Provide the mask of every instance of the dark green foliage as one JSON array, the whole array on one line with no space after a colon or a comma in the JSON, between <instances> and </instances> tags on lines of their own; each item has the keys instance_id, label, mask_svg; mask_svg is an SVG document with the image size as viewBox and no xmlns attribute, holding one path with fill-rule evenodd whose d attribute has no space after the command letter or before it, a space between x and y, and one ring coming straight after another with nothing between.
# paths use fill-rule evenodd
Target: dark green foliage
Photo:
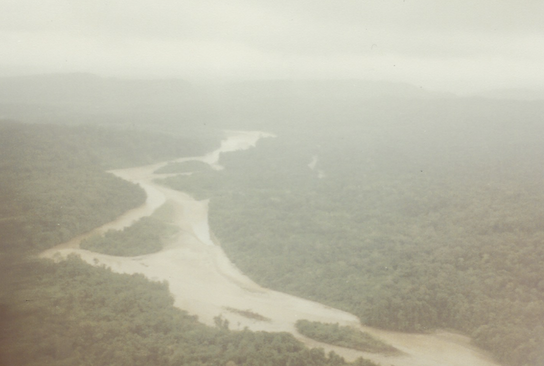
<instances>
[{"instance_id":1,"label":"dark green foliage","mask_svg":"<svg viewBox=\"0 0 544 366\"><path fill-rule=\"evenodd\" d=\"M68 130L70 134L62 137L76 139L80 149L92 153L105 169L112 169L144 165L176 158L201 155L214 148L215 144L210 141L203 142L194 138L177 136L173 134L169 135L157 132L125 129L104 128L92 126L79 126Z\"/></svg>"},{"instance_id":2,"label":"dark green foliage","mask_svg":"<svg viewBox=\"0 0 544 366\"><path fill-rule=\"evenodd\" d=\"M192 140L176 138L138 131L126 131L86 126L72 127L53 125L31 125L0 120L0 201L0 248L5 251L41 250L60 243L112 220L128 210L145 202L145 193L141 188L105 172L105 168L151 163L161 159L165 159L201 153L205 147Z\"/></svg>"},{"instance_id":3,"label":"dark green foliage","mask_svg":"<svg viewBox=\"0 0 544 366\"><path fill-rule=\"evenodd\" d=\"M17 295L10 301L8 310L11 321L8 327L1 330L9 333L9 337L0 338L0 347L3 364L16 365L132 365L161 365L224 365L231 361L238 365L316 365L345 365L343 359L334 354L326 356L323 350L308 350L290 334L242 331L230 332L223 328L211 328L198 323L195 318L172 306L174 301L165 283L151 283L141 275L118 275L104 268L94 268L74 257L57 264L47 261L23 263L19 266L19 275L26 279Z\"/></svg>"},{"instance_id":4,"label":"dark green foliage","mask_svg":"<svg viewBox=\"0 0 544 366\"><path fill-rule=\"evenodd\" d=\"M143 202L144 195L142 190L102 170L104 166L123 166L134 162L146 163L166 154L149 152L150 145L144 143L141 150L130 152L128 140L108 137L112 130L97 137L96 132L58 126L36 126L2 122L0 134L1 169L0 190L2 202L0 209L0 229L3 251L0 255L0 359L1 365L159 365L224 365L230 362L236 365L345 365L344 360L335 354L326 355L322 350L309 350L288 334L253 333L248 331L230 333L225 329L215 329L203 326L193 317L173 307L173 300L164 284L151 283L142 276L117 275L104 268L94 268L75 258L56 264L48 261L29 261L27 250L40 250L110 221L127 210ZM145 236L157 229L157 220L147 219L119 234L124 238ZM156 219L168 220L168 212L162 212ZM121 142L118 155L111 141ZM145 238L146 245L157 241ZM153 140L153 135L146 134L146 139ZM11 248L15 254L5 254Z\"/></svg>"},{"instance_id":5,"label":"dark green foliage","mask_svg":"<svg viewBox=\"0 0 544 366\"><path fill-rule=\"evenodd\" d=\"M227 307L226 310L243 316L247 318L253 319L259 321L270 321L270 319L264 316L254 312L250 310L242 310L229 307Z\"/></svg>"},{"instance_id":6,"label":"dark green foliage","mask_svg":"<svg viewBox=\"0 0 544 366\"><path fill-rule=\"evenodd\" d=\"M544 225L544 196L541 134L530 118L522 124L503 117L495 124L479 115L471 116L446 108L449 113L458 113L460 120L451 126L418 120L409 114L404 125L394 118L389 121L346 126L339 123L333 130L286 134L274 139L261 140L256 149L222 156L223 171L171 179L172 186L210 198L210 225L228 255L238 267L262 285L308 298L352 312L368 325L397 330L423 332L438 328L453 328L473 336L475 344L491 351L503 364L532 365L544 356L544 335L541 324L544 317ZM323 180L307 166L317 154L317 168L326 172Z\"/></svg>"},{"instance_id":7,"label":"dark green foliage","mask_svg":"<svg viewBox=\"0 0 544 366\"><path fill-rule=\"evenodd\" d=\"M306 320L298 320L295 325L298 332L303 335L321 342L348 348L369 352L391 354L400 352L397 349L373 337L369 334L347 326L339 326L338 323L334 324L330 324L318 322L313 322Z\"/></svg>"},{"instance_id":8,"label":"dark green foliage","mask_svg":"<svg viewBox=\"0 0 544 366\"><path fill-rule=\"evenodd\" d=\"M182 173L190 173L210 169L209 165L201 161L196 161L192 161L182 162L172 162L158 169L153 173L157 174L161 174Z\"/></svg>"},{"instance_id":9,"label":"dark green foliage","mask_svg":"<svg viewBox=\"0 0 544 366\"><path fill-rule=\"evenodd\" d=\"M174 227L158 219L151 217L144 217L125 229L119 231L115 230L109 230L103 235L95 235L81 242L80 248L104 254L119 256L134 256L148 254L157 252L161 250L163 241L166 235L171 234Z\"/></svg>"},{"instance_id":10,"label":"dark green foliage","mask_svg":"<svg viewBox=\"0 0 544 366\"><path fill-rule=\"evenodd\" d=\"M204 170L196 172L189 176L185 175L181 175L155 180L160 183L168 186L174 189L182 190L192 195L195 199L200 200L208 198L215 194L220 188L223 183L217 180L217 173L211 169L209 170Z\"/></svg>"},{"instance_id":11,"label":"dark green foliage","mask_svg":"<svg viewBox=\"0 0 544 366\"><path fill-rule=\"evenodd\" d=\"M44 249L60 243L112 220L124 212L145 202L145 193L141 188L103 171L94 155L81 144L86 141L86 137L69 128L60 126L28 125L13 123L0 123L0 170L2 174L0 181L0 217L1 247L3 251L19 251Z\"/></svg>"}]
</instances>

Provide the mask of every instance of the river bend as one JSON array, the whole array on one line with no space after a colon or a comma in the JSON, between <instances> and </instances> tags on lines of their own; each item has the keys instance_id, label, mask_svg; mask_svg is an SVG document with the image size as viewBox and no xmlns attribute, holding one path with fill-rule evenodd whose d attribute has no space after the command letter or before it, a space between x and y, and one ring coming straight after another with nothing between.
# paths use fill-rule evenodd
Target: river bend
<instances>
[{"instance_id":1,"label":"river bend","mask_svg":"<svg viewBox=\"0 0 544 366\"><path fill-rule=\"evenodd\" d=\"M164 162L147 166L111 171L116 175L128 181L138 184L145 190L147 197L145 204L124 214L114 221L44 252L40 256L60 260L73 252L92 265L105 265L115 272L131 274L139 273L154 281L167 281L175 300L175 306L197 316L200 321L209 325L214 325L214 317L220 315L229 321L231 329L248 329L256 331L290 332L310 347L321 347L328 351L332 350L350 361L362 356L388 366L497 366L487 354L471 345L468 337L439 330L432 334L410 334L386 331L362 326L354 315L307 300L261 287L246 276L232 264L211 234L208 224L208 200L198 201L187 194L157 184L153 180L164 175L157 175L153 172L168 163ZM119 230L130 225L142 217L150 215L167 201L174 210L174 222L180 229L179 234L158 253L133 257L121 257L106 255L80 249L78 244L86 237L112 229ZM357 327L383 340L405 353L399 356L388 356L367 353L320 343L302 336L296 332L294 324L299 319L332 323ZM273 135L255 131L227 131L226 137L222 142L220 148L204 156L178 159L174 161L200 160L219 170L224 168L218 163L221 153L252 148L260 138L272 137ZM242 316L231 309L249 310L271 320L259 321Z\"/></svg>"}]
</instances>

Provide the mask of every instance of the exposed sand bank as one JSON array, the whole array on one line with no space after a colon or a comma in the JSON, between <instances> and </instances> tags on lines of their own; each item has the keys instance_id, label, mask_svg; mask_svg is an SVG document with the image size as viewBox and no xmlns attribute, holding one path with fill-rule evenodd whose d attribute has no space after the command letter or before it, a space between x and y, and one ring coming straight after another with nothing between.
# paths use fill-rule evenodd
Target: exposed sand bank
<instances>
[{"instance_id":1,"label":"exposed sand bank","mask_svg":"<svg viewBox=\"0 0 544 366\"><path fill-rule=\"evenodd\" d=\"M471 346L467 337L445 332L423 335L392 332L366 327L360 327L358 320L354 315L313 302L261 287L246 276L233 265L211 235L208 224L208 201L197 201L187 194L161 186L153 181L157 176L153 172L167 163L113 171L117 176L142 186L148 195L147 201L143 206L128 212L116 220L93 231L43 252L40 256L60 259L74 252L91 265L102 264L119 273L140 273L155 281L167 281L171 292L175 298L175 306L197 315L200 321L209 325L214 325L214 317L220 315L229 321L231 330L245 328L275 332L282 331L290 332L310 347L323 347L327 352L333 350L350 361L362 356L386 365L407 366L488 366L495 365L485 353ZM148 216L166 201L174 210L174 221L181 231L161 252L135 257L119 257L100 254L80 249L79 242L85 237L111 229L122 229L142 217ZM294 323L299 319L335 323L358 327L382 339L405 353L399 356L387 356L367 353L323 344L304 337L295 331ZM242 132L230 131L219 149L203 157L185 158L176 161L200 160L209 164L215 169L223 169L218 163L220 153L252 148L260 138L273 136L259 132ZM247 318L227 308L251 311L269 319L265 322Z\"/></svg>"}]
</instances>

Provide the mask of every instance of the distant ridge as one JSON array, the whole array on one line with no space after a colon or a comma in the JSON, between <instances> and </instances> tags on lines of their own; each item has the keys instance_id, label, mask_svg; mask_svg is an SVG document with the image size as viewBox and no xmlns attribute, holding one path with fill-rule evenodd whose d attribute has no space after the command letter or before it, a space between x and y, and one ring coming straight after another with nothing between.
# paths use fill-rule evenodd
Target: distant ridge
<instances>
[{"instance_id":1,"label":"distant ridge","mask_svg":"<svg viewBox=\"0 0 544 366\"><path fill-rule=\"evenodd\" d=\"M425 99L448 98L454 95L446 93L433 92L409 84L378 81L352 80L263 80L232 82L225 83L215 82L200 85L179 79L129 79L107 78L85 73L71 73L67 74L51 74L0 78L0 103L59 104L86 104L90 103L107 104L115 103L148 104L166 104L179 103L182 99L193 98L198 94L206 99L219 97L232 102L241 99L271 100L286 99L315 100L350 100L380 98L408 98Z\"/></svg>"},{"instance_id":2,"label":"distant ridge","mask_svg":"<svg viewBox=\"0 0 544 366\"><path fill-rule=\"evenodd\" d=\"M177 99L187 97L192 91L191 85L186 81L177 79L159 80L137 80L110 78L106 78L91 74L83 73L72 73L68 74L51 74L28 76L6 77L0 78L0 102L5 103L54 104L76 104L147 103L164 103L173 102Z\"/></svg>"},{"instance_id":3,"label":"distant ridge","mask_svg":"<svg viewBox=\"0 0 544 366\"><path fill-rule=\"evenodd\" d=\"M382 98L434 99L452 97L454 94L434 92L410 84L379 81L371 81L355 79L348 79L344 80L265 80L245 81L213 84L209 88L211 92L219 93L231 97L243 97L263 99L270 98L274 99L281 98L309 99L313 100L317 99L348 100Z\"/></svg>"},{"instance_id":4,"label":"distant ridge","mask_svg":"<svg viewBox=\"0 0 544 366\"><path fill-rule=\"evenodd\" d=\"M336 118L343 112L343 118L350 118L361 113L361 107L377 103L396 106L400 103L412 105L414 101L451 100L456 97L447 93L434 92L409 84L378 81L352 80L263 80L228 82L211 81L205 82L190 82L179 79L152 79L148 80L109 78L83 73L7 77L0 78L0 116L24 121L40 123L98 123L126 125L163 123L167 121L173 124L190 121L195 125L238 123L242 121L284 121L306 119L322 120Z\"/></svg>"},{"instance_id":5,"label":"distant ridge","mask_svg":"<svg viewBox=\"0 0 544 366\"><path fill-rule=\"evenodd\" d=\"M499 89L486 91L475 94L475 96L478 96L491 99L510 100L529 101L544 100L544 89L540 89L536 88L532 89L528 88L509 88L507 89Z\"/></svg>"}]
</instances>

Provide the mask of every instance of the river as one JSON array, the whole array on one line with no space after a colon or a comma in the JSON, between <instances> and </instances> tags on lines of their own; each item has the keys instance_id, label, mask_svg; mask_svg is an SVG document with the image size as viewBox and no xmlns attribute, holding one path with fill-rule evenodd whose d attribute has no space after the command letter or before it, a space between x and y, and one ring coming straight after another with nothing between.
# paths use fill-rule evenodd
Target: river
<instances>
[{"instance_id":1,"label":"river","mask_svg":"<svg viewBox=\"0 0 544 366\"><path fill-rule=\"evenodd\" d=\"M211 233L208 223L208 200L198 201L187 194L156 184L153 179L164 176L153 173L168 162L164 162L147 166L111 171L115 175L139 185L146 191L147 199L144 205L129 211L114 221L41 253L42 257L61 260L73 252L92 265L105 265L118 273L139 273L154 281L167 281L176 306L198 317L201 322L213 326L215 317L219 315L230 322L230 329L237 330L247 328L254 331L289 332L310 347L323 347L327 352L332 350L350 361L362 356L388 366L497 366L486 353L472 346L468 337L440 330L430 334L411 334L387 331L361 326L356 316L321 304L261 287L246 276L232 264ZM128 226L142 217L151 215L156 209L166 203L173 207L175 224L180 228L179 233L158 253L133 257L121 257L106 255L80 249L78 244L86 237L112 229L118 230ZM302 336L296 332L294 324L299 319L347 325L359 328L381 339L402 351L401 355L389 356L367 353L320 343ZM178 159L174 161L200 160L219 170L224 169L219 163L219 156L225 152L249 149L256 146L257 140L274 135L255 131L227 131L226 137L218 149L204 156ZM261 321L242 316L241 311L250 311L270 319Z\"/></svg>"}]
</instances>

